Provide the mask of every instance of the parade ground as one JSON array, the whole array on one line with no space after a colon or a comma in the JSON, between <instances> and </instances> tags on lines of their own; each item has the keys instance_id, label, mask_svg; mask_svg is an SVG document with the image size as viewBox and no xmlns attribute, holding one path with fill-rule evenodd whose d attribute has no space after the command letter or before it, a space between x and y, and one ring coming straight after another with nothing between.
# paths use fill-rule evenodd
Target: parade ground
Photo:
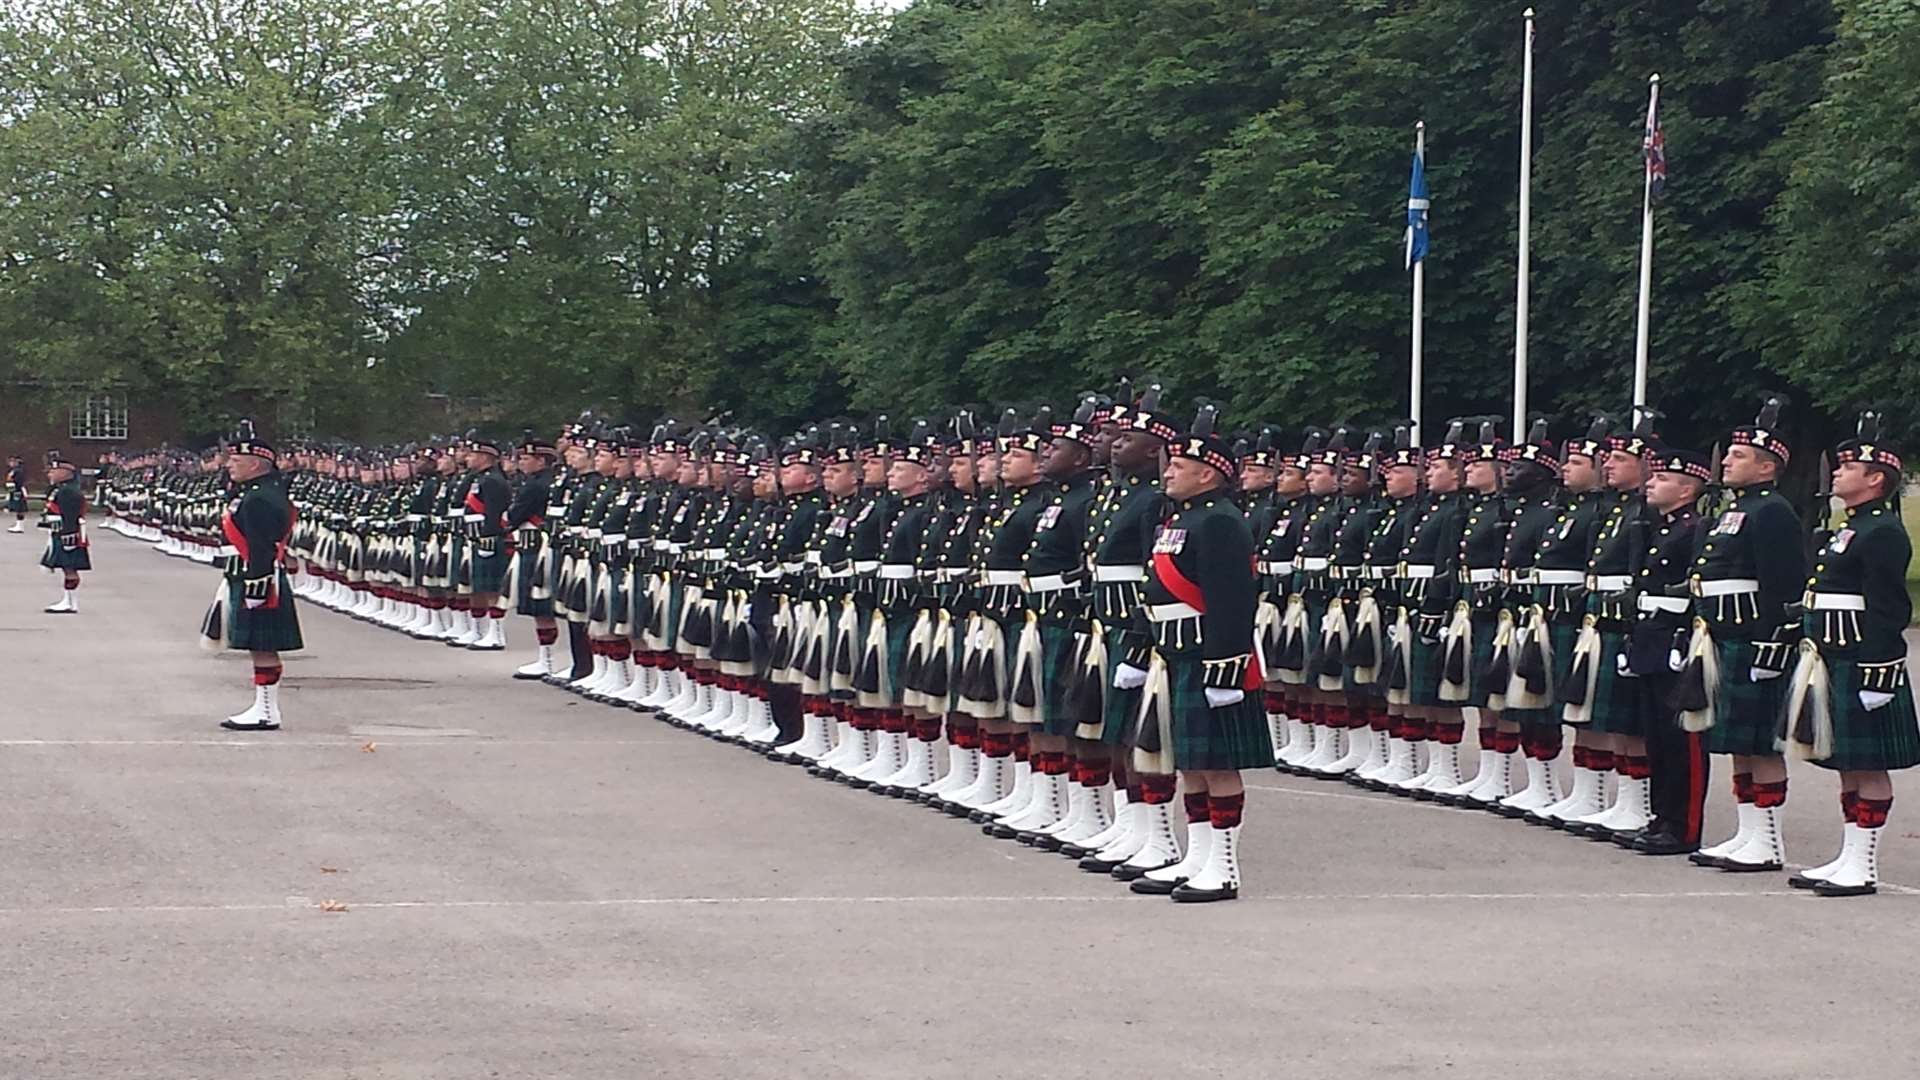
<instances>
[{"instance_id":1,"label":"parade ground","mask_svg":"<svg viewBox=\"0 0 1920 1080\"><path fill-rule=\"evenodd\" d=\"M77 617L40 614L58 588L36 565L41 535L0 536L0 791L7 825L0 832L0 1078L160 1078L1127 1077L1912 1077L1908 989L1920 957L1920 792L1895 805L1876 898L1820 899L1788 889L1785 874L1738 876L1639 855L1511 821L1273 773L1250 776L1242 900L1191 908L1148 897L929 809L844 788L642 716L506 677L529 653L531 624L513 620L506 654L454 651L305 605L306 652L288 657L281 733L232 734L216 725L251 700L245 659L200 651L194 627L217 573L98 529ZM1840 838L1834 775L1796 764L1787 812L1789 859L1821 862ZM1732 831L1724 764L1717 761L1708 840Z\"/></svg>"}]
</instances>

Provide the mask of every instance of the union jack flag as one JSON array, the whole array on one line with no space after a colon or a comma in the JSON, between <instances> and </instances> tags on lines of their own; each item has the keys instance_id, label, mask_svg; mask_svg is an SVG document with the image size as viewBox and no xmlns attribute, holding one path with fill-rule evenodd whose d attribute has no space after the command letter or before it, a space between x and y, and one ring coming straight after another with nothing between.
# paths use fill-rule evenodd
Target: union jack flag
<instances>
[{"instance_id":1,"label":"union jack flag","mask_svg":"<svg viewBox=\"0 0 1920 1080\"><path fill-rule=\"evenodd\" d=\"M1664 149L1664 135L1657 115L1657 88L1650 98L1643 144L1647 187L1651 197L1657 199L1663 194L1667 173L1666 159Z\"/></svg>"}]
</instances>

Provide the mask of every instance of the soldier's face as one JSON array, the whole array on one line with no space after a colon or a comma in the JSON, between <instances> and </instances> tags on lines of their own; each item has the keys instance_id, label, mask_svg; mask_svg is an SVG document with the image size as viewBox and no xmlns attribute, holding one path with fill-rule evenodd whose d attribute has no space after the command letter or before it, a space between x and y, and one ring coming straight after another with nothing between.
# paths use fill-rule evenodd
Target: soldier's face
<instances>
[{"instance_id":1,"label":"soldier's face","mask_svg":"<svg viewBox=\"0 0 1920 1080\"><path fill-rule=\"evenodd\" d=\"M1882 497L1888 489L1887 473L1883 470L1858 461L1851 461L1837 465L1832 474L1832 494L1849 507L1855 507ZM1816 508L1824 512L1826 507Z\"/></svg>"},{"instance_id":2,"label":"soldier's face","mask_svg":"<svg viewBox=\"0 0 1920 1080\"><path fill-rule=\"evenodd\" d=\"M1143 432L1125 430L1116 436L1111 452L1113 463L1124 471L1135 474L1143 473L1154 464L1159 449L1158 440Z\"/></svg>"},{"instance_id":3,"label":"soldier's face","mask_svg":"<svg viewBox=\"0 0 1920 1080\"><path fill-rule=\"evenodd\" d=\"M843 498L852 494L857 490L860 483L861 471L858 465L848 462L835 462L827 465L824 471L823 482L828 493L833 496Z\"/></svg>"},{"instance_id":4,"label":"soldier's face","mask_svg":"<svg viewBox=\"0 0 1920 1080\"><path fill-rule=\"evenodd\" d=\"M1420 470L1413 465L1395 465L1387 470L1385 478L1385 490L1391 498L1408 498L1417 492Z\"/></svg>"},{"instance_id":5,"label":"soldier's face","mask_svg":"<svg viewBox=\"0 0 1920 1080\"><path fill-rule=\"evenodd\" d=\"M1722 458L1722 480L1728 487L1741 487L1774 482L1777 478L1779 466L1778 460L1769 453L1747 444L1737 444L1729 447Z\"/></svg>"},{"instance_id":6,"label":"soldier's face","mask_svg":"<svg viewBox=\"0 0 1920 1080\"><path fill-rule=\"evenodd\" d=\"M1460 473L1452 461L1443 458L1430 461L1426 466L1427 485L1430 491L1437 494L1448 494L1458 490L1460 483Z\"/></svg>"},{"instance_id":7,"label":"soldier's face","mask_svg":"<svg viewBox=\"0 0 1920 1080\"><path fill-rule=\"evenodd\" d=\"M970 492L974 490L976 464L973 458L967 455L954 455L948 459L947 467L950 482L959 490Z\"/></svg>"},{"instance_id":8,"label":"soldier's face","mask_svg":"<svg viewBox=\"0 0 1920 1080\"><path fill-rule=\"evenodd\" d=\"M1021 448L1007 449L1001 456L1000 469L1001 478L1008 484L1021 485L1032 483L1038 474L1038 455L1033 451Z\"/></svg>"},{"instance_id":9,"label":"soldier's face","mask_svg":"<svg viewBox=\"0 0 1920 1080\"><path fill-rule=\"evenodd\" d=\"M1275 488L1278 493L1285 496L1297 496L1306 491L1308 486L1307 476L1304 470L1290 466L1279 469L1275 484Z\"/></svg>"},{"instance_id":10,"label":"soldier's face","mask_svg":"<svg viewBox=\"0 0 1920 1080\"><path fill-rule=\"evenodd\" d=\"M992 485L998 482L1000 474L1000 455L996 452L981 454L977 460L977 481L979 486L983 487Z\"/></svg>"},{"instance_id":11,"label":"soldier's face","mask_svg":"<svg viewBox=\"0 0 1920 1080\"><path fill-rule=\"evenodd\" d=\"M1627 492L1638 490L1645 480L1645 472L1641 457L1624 451L1611 451L1608 456L1604 468L1605 478L1609 487L1616 491Z\"/></svg>"},{"instance_id":12,"label":"soldier's face","mask_svg":"<svg viewBox=\"0 0 1920 1080\"><path fill-rule=\"evenodd\" d=\"M1326 496L1335 493L1338 488L1338 475L1332 466L1322 463L1315 463L1310 466L1308 473L1309 492L1317 496Z\"/></svg>"},{"instance_id":13,"label":"soldier's face","mask_svg":"<svg viewBox=\"0 0 1920 1080\"><path fill-rule=\"evenodd\" d=\"M889 464L889 459L874 453L861 461L861 482L867 487L879 487L886 483Z\"/></svg>"},{"instance_id":14,"label":"soldier's face","mask_svg":"<svg viewBox=\"0 0 1920 1080\"><path fill-rule=\"evenodd\" d=\"M773 471L768 469L760 469L755 472L752 478L752 491L755 496L761 498L771 497L775 490L775 477Z\"/></svg>"},{"instance_id":15,"label":"soldier's face","mask_svg":"<svg viewBox=\"0 0 1920 1080\"><path fill-rule=\"evenodd\" d=\"M812 467L804 464L794 464L783 467L781 479L782 485L786 491L793 492L811 491L820 484L819 476Z\"/></svg>"},{"instance_id":16,"label":"soldier's face","mask_svg":"<svg viewBox=\"0 0 1920 1080\"><path fill-rule=\"evenodd\" d=\"M1590 457L1582 454L1570 454L1562 467L1562 482L1570 490L1576 492L1585 492L1594 490L1599 486L1600 476L1594 460Z\"/></svg>"},{"instance_id":17,"label":"soldier's face","mask_svg":"<svg viewBox=\"0 0 1920 1080\"><path fill-rule=\"evenodd\" d=\"M1343 492L1349 496L1357 497L1366 494L1371 485L1369 472L1364 468L1355 466L1348 466L1343 469L1341 482Z\"/></svg>"},{"instance_id":18,"label":"soldier's face","mask_svg":"<svg viewBox=\"0 0 1920 1080\"><path fill-rule=\"evenodd\" d=\"M1470 463L1466 471L1467 484L1471 490L1484 494L1491 493L1497 489L1498 479L1497 463L1483 460Z\"/></svg>"},{"instance_id":19,"label":"soldier's face","mask_svg":"<svg viewBox=\"0 0 1920 1080\"><path fill-rule=\"evenodd\" d=\"M1057 439L1051 443L1043 464L1047 476L1058 479L1064 479L1084 470L1090 465L1092 452L1088 446L1075 440Z\"/></svg>"},{"instance_id":20,"label":"soldier's face","mask_svg":"<svg viewBox=\"0 0 1920 1080\"><path fill-rule=\"evenodd\" d=\"M1241 469L1240 484L1241 490L1249 492L1265 491L1275 485L1275 470L1269 465L1243 464Z\"/></svg>"},{"instance_id":21,"label":"soldier's face","mask_svg":"<svg viewBox=\"0 0 1920 1080\"><path fill-rule=\"evenodd\" d=\"M546 459L541 455L529 453L523 453L518 456L519 468L522 473L530 474L539 472L544 469Z\"/></svg>"},{"instance_id":22,"label":"soldier's face","mask_svg":"<svg viewBox=\"0 0 1920 1080\"><path fill-rule=\"evenodd\" d=\"M1663 470L1652 473L1646 484L1646 498L1649 505L1664 513L1696 502L1704 487L1698 479L1685 474Z\"/></svg>"},{"instance_id":23,"label":"soldier's face","mask_svg":"<svg viewBox=\"0 0 1920 1080\"><path fill-rule=\"evenodd\" d=\"M226 465L228 474L236 483L244 483L265 474L269 466L265 459L251 454L238 454L229 458Z\"/></svg>"},{"instance_id":24,"label":"soldier's face","mask_svg":"<svg viewBox=\"0 0 1920 1080\"><path fill-rule=\"evenodd\" d=\"M569 468L579 471L585 468L590 456L589 452L583 447L576 445L568 445L564 452L564 459Z\"/></svg>"},{"instance_id":25,"label":"soldier's face","mask_svg":"<svg viewBox=\"0 0 1920 1080\"><path fill-rule=\"evenodd\" d=\"M485 470L492 464L493 456L482 451L471 450L465 455L467 468L471 470Z\"/></svg>"},{"instance_id":26,"label":"soldier's face","mask_svg":"<svg viewBox=\"0 0 1920 1080\"><path fill-rule=\"evenodd\" d=\"M913 496L925 493L931 483L928 469L923 465L903 460L892 462L888 472L887 482L890 491L903 496Z\"/></svg>"},{"instance_id":27,"label":"soldier's face","mask_svg":"<svg viewBox=\"0 0 1920 1080\"><path fill-rule=\"evenodd\" d=\"M1092 433L1092 448L1094 464L1107 464L1111 459L1113 447L1121 430L1114 424L1101 424Z\"/></svg>"},{"instance_id":28,"label":"soldier's face","mask_svg":"<svg viewBox=\"0 0 1920 1080\"><path fill-rule=\"evenodd\" d=\"M1184 500L1198 497L1223 485L1225 477L1211 466L1191 458L1174 456L1169 458L1163 473L1163 486L1168 496L1177 500Z\"/></svg>"}]
</instances>

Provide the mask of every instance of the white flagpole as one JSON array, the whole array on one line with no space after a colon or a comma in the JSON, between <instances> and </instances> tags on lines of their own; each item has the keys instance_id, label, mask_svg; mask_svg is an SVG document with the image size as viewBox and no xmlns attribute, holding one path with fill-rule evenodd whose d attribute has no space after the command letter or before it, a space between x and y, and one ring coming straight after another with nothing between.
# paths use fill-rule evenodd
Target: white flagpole
<instances>
[{"instance_id":1,"label":"white flagpole","mask_svg":"<svg viewBox=\"0 0 1920 1080\"><path fill-rule=\"evenodd\" d=\"M1647 389L1650 346L1650 305L1654 243L1654 222L1652 198L1652 168L1644 166L1643 209L1638 308L1633 398L1636 418L1647 403ZM1656 117L1660 76L1656 73L1650 76L1649 118Z\"/></svg>"},{"instance_id":2,"label":"white flagpole","mask_svg":"<svg viewBox=\"0 0 1920 1080\"><path fill-rule=\"evenodd\" d=\"M1424 258L1412 264L1412 303L1410 417L1414 446L1422 445L1420 440L1423 393L1423 344ZM1424 162L1424 120L1416 123L1416 155Z\"/></svg>"},{"instance_id":3,"label":"white flagpole","mask_svg":"<svg viewBox=\"0 0 1920 1080\"><path fill-rule=\"evenodd\" d=\"M1524 12L1525 36L1523 55L1523 96L1521 114L1519 210L1517 276L1516 335L1513 368L1514 387L1513 438L1515 446L1523 442L1527 436L1530 245L1530 185L1532 142L1532 110L1534 11L1530 8Z\"/></svg>"}]
</instances>

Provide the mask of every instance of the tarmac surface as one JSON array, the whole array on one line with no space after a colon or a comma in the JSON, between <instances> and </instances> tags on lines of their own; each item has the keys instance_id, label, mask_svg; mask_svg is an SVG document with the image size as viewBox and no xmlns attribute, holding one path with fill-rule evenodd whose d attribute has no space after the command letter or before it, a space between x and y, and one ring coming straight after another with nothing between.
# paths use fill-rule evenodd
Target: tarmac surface
<instances>
[{"instance_id":1,"label":"tarmac surface","mask_svg":"<svg viewBox=\"0 0 1920 1080\"><path fill-rule=\"evenodd\" d=\"M97 529L78 616L41 615L58 586L35 565L44 534L0 535L0 957L0 1078L172 1078L1103 1077L1913 1077L1908 994L1920 963L1920 821L1894 809L1876 898L1818 899L1787 888L1784 874L1732 876L1500 819L1271 773L1251 777L1242 901L1193 907L1144 896L925 808L852 790L641 716L506 677L530 652L531 623L513 619L506 654L458 652L303 605L308 650L288 658L281 733L233 734L215 725L251 701L244 658L202 653L193 632L217 573ZM1837 781L1830 773L1796 764L1788 809L1789 857L1818 863L1838 849ZM1732 831L1724 762L1718 762L1709 840Z\"/></svg>"}]
</instances>

